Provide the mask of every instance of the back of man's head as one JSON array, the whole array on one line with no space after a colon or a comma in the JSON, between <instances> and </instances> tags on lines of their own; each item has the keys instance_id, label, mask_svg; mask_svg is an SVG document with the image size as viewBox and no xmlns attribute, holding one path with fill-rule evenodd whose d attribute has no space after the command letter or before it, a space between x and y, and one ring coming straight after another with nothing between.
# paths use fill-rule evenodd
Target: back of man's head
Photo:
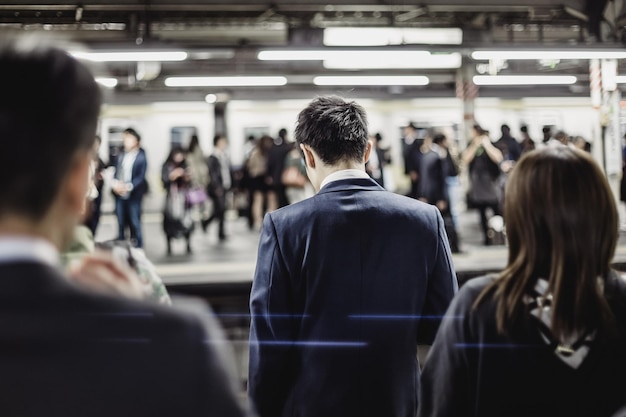
<instances>
[{"instance_id":1,"label":"back of man's head","mask_svg":"<svg viewBox=\"0 0 626 417\"><path fill-rule=\"evenodd\" d=\"M55 199L78 151L92 149L101 102L100 90L89 70L65 52L57 49L13 39L0 42L0 79L3 83L0 98L0 206L0 218L10 214L18 214L38 221L45 215Z\"/></svg>"},{"instance_id":2,"label":"back of man's head","mask_svg":"<svg viewBox=\"0 0 626 417\"><path fill-rule=\"evenodd\" d=\"M510 132L510 127L508 125L504 124L501 127L501 131L503 135L508 135Z\"/></svg>"},{"instance_id":3,"label":"back of man's head","mask_svg":"<svg viewBox=\"0 0 626 417\"><path fill-rule=\"evenodd\" d=\"M295 137L298 144L306 144L314 150L325 164L332 165L342 160L362 162L367 146L368 137L366 113L362 107L353 101L349 103L337 96L325 96L316 98L304 109L299 114L295 130Z\"/></svg>"}]
</instances>

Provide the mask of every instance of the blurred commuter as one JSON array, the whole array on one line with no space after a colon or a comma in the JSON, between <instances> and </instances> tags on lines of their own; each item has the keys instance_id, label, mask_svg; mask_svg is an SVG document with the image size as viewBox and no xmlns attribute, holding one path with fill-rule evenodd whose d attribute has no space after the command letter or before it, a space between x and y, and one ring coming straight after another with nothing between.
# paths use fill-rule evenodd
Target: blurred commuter
<instances>
[{"instance_id":1,"label":"blurred commuter","mask_svg":"<svg viewBox=\"0 0 626 417\"><path fill-rule=\"evenodd\" d=\"M206 343L212 340L223 341L223 336L216 322L202 303L180 300L176 306L168 307L106 295L84 288L63 273L58 255L71 242L85 204L94 138L100 109L100 89L87 68L63 51L23 41L8 41L5 36L0 47L0 79L5 80L0 98L0 147L16 151L0 153L0 316L11 319L1 321L0 382L0 414L4 416L69 416L208 415L243 416L229 365L233 359L225 355L223 343ZM87 257L86 263L92 267L74 270L79 283L87 282L96 269L107 271L111 286L119 287L129 276L111 260L103 257Z\"/></svg>"},{"instance_id":2,"label":"blurred commuter","mask_svg":"<svg viewBox=\"0 0 626 417\"><path fill-rule=\"evenodd\" d=\"M528 133L528 128L526 125L522 125L524 126L521 126L520 130L522 134L522 139L520 143L521 149L521 154L525 154L527 152L534 150L537 146Z\"/></svg>"},{"instance_id":3,"label":"blurred commuter","mask_svg":"<svg viewBox=\"0 0 626 417\"><path fill-rule=\"evenodd\" d=\"M504 123L501 127L501 137L493 144L502 152L503 160L500 165L501 170L505 173L508 173L513 167L515 163L520 157L521 153L521 149L520 145L515 138L511 136L509 126Z\"/></svg>"},{"instance_id":4,"label":"blurred commuter","mask_svg":"<svg viewBox=\"0 0 626 417\"><path fill-rule=\"evenodd\" d=\"M212 202L212 212L209 218L200 222L205 233L210 223L215 220L218 222L218 237L220 241L224 241L227 237L225 233L225 215L227 207L227 194L231 187L232 182L230 158L228 152L228 140L223 134L217 134L214 138L214 151L209 157L207 162L208 166L210 181L208 187L208 194Z\"/></svg>"},{"instance_id":5,"label":"blurred commuter","mask_svg":"<svg viewBox=\"0 0 626 417\"><path fill-rule=\"evenodd\" d=\"M285 159L290 150L294 148L295 144L291 141L288 140L287 130L283 128L279 130L278 136L274 140L274 145L269 151L267 165L267 179L270 189L269 193L274 195L278 203L278 208L288 205L289 203L286 193L285 186L281 180Z\"/></svg>"},{"instance_id":6,"label":"blurred commuter","mask_svg":"<svg viewBox=\"0 0 626 417\"><path fill-rule=\"evenodd\" d=\"M411 123L404 128L403 146L404 150L405 173L409 176L410 182L410 189L408 195L413 198L418 198L419 190L419 181L420 163L422 154L421 149L424 141L424 137L418 137L417 128Z\"/></svg>"},{"instance_id":7,"label":"blurred commuter","mask_svg":"<svg viewBox=\"0 0 626 417\"><path fill-rule=\"evenodd\" d=\"M369 139L372 144L372 151L369 159L366 163L366 171L370 177L376 181L381 187L385 188L384 168L385 168L387 162L385 152L385 150L380 147L380 142L382 138L381 134L371 135Z\"/></svg>"},{"instance_id":8,"label":"blurred commuter","mask_svg":"<svg viewBox=\"0 0 626 417\"><path fill-rule=\"evenodd\" d=\"M100 136L96 135L94 143L92 168L93 176L93 197L89 200L85 219L83 223L88 227L94 237L95 236L101 215L102 192L104 187L104 172L106 168L106 165L99 155L99 151L102 141Z\"/></svg>"},{"instance_id":9,"label":"blurred commuter","mask_svg":"<svg viewBox=\"0 0 626 417\"><path fill-rule=\"evenodd\" d=\"M474 416L610 416L626 402L626 282L611 266L617 241L618 216L612 192L602 171L588 154L566 147L554 147L529 152L519 161L510 178L505 206L506 229L509 242L509 262L501 273L473 279L465 283L449 308L424 366L421 383L419 417Z\"/></svg>"},{"instance_id":10,"label":"blurred commuter","mask_svg":"<svg viewBox=\"0 0 626 417\"><path fill-rule=\"evenodd\" d=\"M295 134L298 145L304 155L308 175L317 195L266 215L264 220L250 302L251 322L248 390L253 403L262 417L306 415L351 417L411 416L417 408L416 384L419 376L417 343L430 344L442 315L458 287L441 216L435 207L385 190L365 173L365 164L372 149L368 141L366 114L361 106L334 96L316 98L299 114Z\"/></svg>"},{"instance_id":11,"label":"blurred commuter","mask_svg":"<svg viewBox=\"0 0 626 417\"><path fill-rule=\"evenodd\" d=\"M122 132L124 151L117 161L112 188L115 198L115 207L118 223L118 240L126 240L126 227L130 232L131 241L136 247L143 248L143 241L141 219L143 197L149 187L146 180L147 160L145 152L140 146L140 136L133 128L127 128Z\"/></svg>"},{"instance_id":12,"label":"blurred commuter","mask_svg":"<svg viewBox=\"0 0 626 417\"><path fill-rule=\"evenodd\" d=\"M456 227L450 209L450 200L447 185L446 178L452 174L452 170L456 169L451 159L446 145L447 139L443 134L434 132L429 135L433 136L428 149L424 149L420 170L420 186L419 199L429 204L435 205L439 210L443 218L446 233L452 253L459 253L460 251Z\"/></svg>"},{"instance_id":13,"label":"blurred commuter","mask_svg":"<svg viewBox=\"0 0 626 417\"><path fill-rule=\"evenodd\" d=\"M544 126L542 129L542 136L543 134L541 145L545 145L552 139L553 131L552 133L552 128L549 126Z\"/></svg>"},{"instance_id":14,"label":"blurred commuter","mask_svg":"<svg viewBox=\"0 0 626 417\"><path fill-rule=\"evenodd\" d=\"M166 191L166 197L163 214L163 229L166 236L167 244L167 254L171 256L172 252L171 244L173 239L184 238L186 242L186 247L187 253L192 253L191 242L191 235L193 231L194 225L191 212L191 205L188 199L188 193L191 189L192 185L191 177L183 149L179 147L174 147L170 152L162 167L161 177L163 185Z\"/></svg>"},{"instance_id":15,"label":"blurred commuter","mask_svg":"<svg viewBox=\"0 0 626 417\"><path fill-rule=\"evenodd\" d=\"M263 135L257 142L255 146L250 153L245 165L249 178L249 184L248 186L252 203L251 211L252 219L252 228L256 230L260 230L265 211L272 211L278 207L278 203L276 199L276 194L272 193L270 200L269 189L269 185L266 183L268 155L273 145L273 140L271 136L267 135Z\"/></svg>"},{"instance_id":16,"label":"blurred commuter","mask_svg":"<svg viewBox=\"0 0 626 417\"><path fill-rule=\"evenodd\" d=\"M305 199L313 195L315 191L313 189L306 172L306 166L299 148L294 147L286 156L281 182L285 187L285 192L290 205Z\"/></svg>"},{"instance_id":17,"label":"blurred commuter","mask_svg":"<svg viewBox=\"0 0 626 417\"><path fill-rule=\"evenodd\" d=\"M206 209L206 205L208 198L206 191L209 181L209 176L206 158L200 145L198 135L192 135L191 139L186 151L185 159L190 182L189 186L187 201L191 206L197 208L201 220L207 218L208 214Z\"/></svg>"},{"instance_id":18,"label":"blurred commuter","mask_svg":"<svg viewBox=\"0 0 626 417\"><path fill-rule=\"evenodd\" d=\"M468 207L479 210L482 231L485 245L489 245L491 241L488 232L488 222L487 209L492 210L492 216L502 216L500 200L501 196L500 179L501 171L499 165L503 159L501 151L493 145L488 135L488 131L484 130L480 125L476 124L473 127L473 136L469 145L462 154L462 162L468 167L469 175Z\"/></svg>"},{"instance_id":19,"label":"blurred commuter","mask_svg":"<svg viewBox=\"0 0 626 417\"><path fill-rule=\"evenodd\" d=\"M584 137L580 136L575 136L577 137L574 137L571 143L571 145L579 149L587 152L591 152L591 145Z\"/></svg>"}]
</instances>

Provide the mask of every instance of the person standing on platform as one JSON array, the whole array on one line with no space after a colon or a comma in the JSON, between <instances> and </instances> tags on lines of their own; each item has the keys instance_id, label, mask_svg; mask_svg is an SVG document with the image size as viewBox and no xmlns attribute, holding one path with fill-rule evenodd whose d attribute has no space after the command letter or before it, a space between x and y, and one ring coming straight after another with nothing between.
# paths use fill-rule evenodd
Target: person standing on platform
<instances>
[{"instance_id":1,"label":"person standing on platform","mask_svg":"<svg viewBox=\"0 0 626 417\"><path fill-rule=\"evenodd\" d=\"M91 232L92 236L95 236L101 215L102 192L104 187L104 172L106 168L106 165L99 155L99 151L102 140L100 136L96 135L93 152L93 156L94 158L92 166L94 190L92 199L90 199L87 210L86 217L83 223L88 227Z\"/></svg>"},{"instance_id":2,"label":"person standing on platform","mask_svg":"<svg viewBox=\"0 0 626 417\"><path fill-rule=\"evenodd\" d=\"M312 416L375 417L413 416L417 408L417 385L420 369L416 344L430 344L443 314L458 287L441 215L435 207L385 190L364 171L372 147L368 140L366 113L360 105L335 96L315 98L298 116L295 135L298 146L304 156L308 176L317 195L265 215L259 243L257 262L250 298L251 324L248 393L261 417L308 415Z\"/></svg>"},{"instance_id":3,"label":"person standing on platform","mask_svg":"<svg viewBox=\"0 0 626 417\"><path fill-rule=\"evenodd\" d=\"M289 141L287 135L287 130L283 128L279 130L278 137L275 138L274 145L270 150L268 155L267 166L268 181L270 192L276 200L278 204L278 208L283 207L289 204L286 192L286 188L282 181L282 175L285 165L285 160L287 155L294 147L294 143Z\"/></svg>"},{"instance_id":4,"label":"person standing on platform","mask_svg":"<svg viewBox=\"0 0 626 417\"><path fill-rule=\"evenodd\" d=\"M100 254L89 256L93 268L77 267L70 276L63 271L59 256L71 241L84 209L89 182L93 143L100 109L101 91L90 71L66 52L33 42L33 38L10 40L5 35L0 42L0 79L4 81L0 100L0 147L6 151L0 152L0 314L0 367L2 374L0 381L0 415L27 417L50 416L176 416L204 415L242 417L246 414L237 395L232 360L218 323L203 302L179 299L172 307L99 293L81 284L93 279L90 273L108 271L109 283L133 282L121 264Z\"/></svg>"},{"instance_id":5,"label":"person standing on platform","mask_svg":"<svg viewBox=\"0 0 626 417\"><path fill-rule=\"evenodd\" d=\"M207 161L210 181L208 187L208 194L212 201L212 213L209 218L201 222L203 231L206 232L209 225L213 220L217 220L218 224L218 235L219 241L223 241L227 239L225 231L225 215L227 207L227 194L229 191L232 183L230 158L228 154L228 139L223 134L217 134L214 138L214 151L209 157Z\"/></svg>"},{"instance_id":6,"label":"person standing on platform","mask_svg":"<svg viewBox=\"0 0 626 417\"><path fill-rule=\"evenodd\" d=\"M614 197L603 172L588 153L562 146L535 150L523 156L512 171L505 200L505 213L508 242L508 264L501 273L472 279L464 284L449 308L425 363L421 379L419 417L474 416L478 417L529 416L539 417L568 416L610 417L626 403L626 279L611 268L618 237L618 216Z\"/></svg>"},{"instance_id":7,"label":"person standing on platform","mask_svg":"<svg viewBox=\"0 0 626 417\"><path fill-rule=\"evenodd\" d=\"M534 141L530 136L528 133L528 126L524 125L522 126L521 126L520 130L522 134L522 139L520 143L521 149L521 154L525 154L525 153L535 149L536 145Z\"/></svg>"},{"instance_id":8,"label":"person standing on platform","mask_svg":"<svg viewBox=\"0 0 626 417\"><path fill-rule=\"evenodd\" d=\"M148 188L148 184L146 180L147 160L145 152L140 146L141 137L133 128L127 128L122 132L124 150L117 163L112 188L115 198L115 207L118 223L118 240L126 240L126 228L130 229L130 238L135 247L143 248L143 240L141 220L143 198Z\"/></svg>"}]
</instances>

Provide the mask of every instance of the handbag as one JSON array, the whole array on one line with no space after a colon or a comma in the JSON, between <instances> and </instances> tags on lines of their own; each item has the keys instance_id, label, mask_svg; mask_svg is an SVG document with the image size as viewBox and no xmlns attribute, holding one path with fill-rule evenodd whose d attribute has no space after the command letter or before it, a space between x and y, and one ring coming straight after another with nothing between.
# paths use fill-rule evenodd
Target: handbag
<instances>
[{"instance_id":1,"label":"handbag","mask_svg":"<svg viewBox=\"0 0 626 417\"><path fill-rule=\"evenodd\" d=\"M196 187L197 188L192 188L188 190L185 196L186 200L189 205L197 205L205 202L208 198L206 191L202 188Z\"/></svg>"}]
</instances>

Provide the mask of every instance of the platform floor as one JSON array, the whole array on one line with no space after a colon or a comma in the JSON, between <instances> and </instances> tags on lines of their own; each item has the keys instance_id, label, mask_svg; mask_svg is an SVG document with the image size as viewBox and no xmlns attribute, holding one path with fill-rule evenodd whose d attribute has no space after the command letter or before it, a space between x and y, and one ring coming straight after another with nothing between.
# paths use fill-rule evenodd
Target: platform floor
<instances>
[{"instance_id":1,"label":"platform floor","mask_svg":"<svg viewBox=\"0 0 626 417\"><path fill-rule=\"evenodd\" d=\"M147 213L143 215L144 243L146 255L155 264L157 271L168 286L176 287L181 285L242 283L251 282L255 266L259 233L249 229L245 218L236 216L232 212L226 224L227 241L220 242L217 237L217 224L210 225L206 234L197 226L192 236L192 254L187 254L184 240L174 240L173 245L173 255L166 255L166 243L162 227L162 215L158 213ZM478 213L474 211L463 211L458 218L462 253L452 255L456 273L474 275L483 271L499 270L505 266L507 258L507 246L483 246ZM113 214L105 214L102 219L95 240L107 240L117 238L117 221ZM615 263L626 263L626 234L622 231L615 257Z\"/></svg>"}]
</instances>

